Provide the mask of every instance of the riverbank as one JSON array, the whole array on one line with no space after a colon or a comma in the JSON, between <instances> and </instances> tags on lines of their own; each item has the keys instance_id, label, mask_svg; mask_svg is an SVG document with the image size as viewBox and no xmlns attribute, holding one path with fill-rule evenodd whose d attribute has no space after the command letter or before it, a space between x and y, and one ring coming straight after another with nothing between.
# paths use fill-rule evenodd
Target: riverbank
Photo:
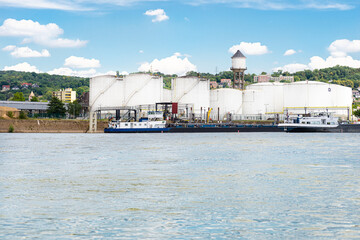
<instances>
[{"instance_id":1,"label":"riverbank","mask_svg":"<svg viewBox=\"0 0 360 240\"><path fill-rule=\"evenodd\" d=\"M11 127L12 125L14 133L84 133L88 132L89 128L89 120L81 120L59 119L0 119L0 133L4 133L9 132L10 125ZM104 132L104 128L108 126L106 121L98 121L98 127L97 132L102 133Z\"/></svg>"}]
</instances>

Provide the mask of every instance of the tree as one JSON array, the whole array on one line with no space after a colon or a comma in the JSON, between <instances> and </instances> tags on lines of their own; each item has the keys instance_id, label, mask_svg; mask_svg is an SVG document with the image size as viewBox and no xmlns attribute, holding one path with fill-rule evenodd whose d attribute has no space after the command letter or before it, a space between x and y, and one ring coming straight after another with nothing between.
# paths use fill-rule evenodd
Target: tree
<instances>
[{"instance_id":1,"label":"tree","mask_svg":"<svg viewBox=\"0 0 360 240\"><path fill-rule=\"evenodd\" d=\"M66 112L64 105L65 104L58 99L59 98L53 97L52 98L48 105L47 113L52 116L55 117L61 117L65 116Z\"/></svg>"},{"instance_id":2,"label":"tree","mask_svg":"<svg viewBox=\"0 0 360 240\"><path fill-rule=\"evenodd\" d=\"M82 107L78 101L76 100L73 102L68 104L68 108L67 112L75 118L76 117L80 114Z\"/></svg>"},{"instance_id":3,"label":"tree","mask_svg":"<svg viewBox=\"0 0 360 240\"><path fill-rule=\"evenodd\" d=\"M25 101L25 98L23 93L21 92L16 92L13 97L12 100L13 101Z\"/></svg>"},{"instance_id":4,"label":"tree","mask_svg":"<svg viewBox=\"0 0 360 240\"><path fill-rule=\"evenodd\" d=\"M38 97L34 96L33 96L30 101L33 102L39 102L39 101Z\"/></svg>"},{"instance_id":5,"label":"tree","mask_svg":"<svg viewBox=\"0 0 360 240\"><path fill-rule=\"evenodd\" d=\"M355 116L358 118L360 118L360 109L358 109L354 111L353 114Z\"/></svg>"}]
</instances>

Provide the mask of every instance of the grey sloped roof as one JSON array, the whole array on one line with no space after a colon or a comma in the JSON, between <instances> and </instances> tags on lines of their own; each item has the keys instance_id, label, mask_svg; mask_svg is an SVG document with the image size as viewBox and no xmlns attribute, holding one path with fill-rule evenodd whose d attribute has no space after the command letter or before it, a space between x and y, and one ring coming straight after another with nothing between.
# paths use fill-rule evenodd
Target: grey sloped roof
<instances>
[{"instance_id":1,"label":"grey sloped roof","mask_svg":"<svg viewBox=\"0 0 360 240\"><path fill-rule=\"evenodd\" d=\"M48 102L30 102L12 101L0 101L0 106L16 108L20 110L47 110L48 104Z\"/></svg>"},{"instance_id":2,"label":"grey sloped roof","mask_svg":"<svg viewBox=\"0 0 360 240\"><path fill-rule=\"evenodd\" d=\"M246 58L242 53L240 50L236 50L238 51L231 57L234 58Z\"/></svg>"}]
</instances>

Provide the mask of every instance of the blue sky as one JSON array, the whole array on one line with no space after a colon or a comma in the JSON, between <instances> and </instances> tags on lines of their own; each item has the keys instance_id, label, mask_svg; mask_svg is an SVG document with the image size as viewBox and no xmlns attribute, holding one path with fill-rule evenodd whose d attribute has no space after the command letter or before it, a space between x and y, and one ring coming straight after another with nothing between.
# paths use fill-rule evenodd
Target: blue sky
<instances>
[{"instance_id":1,"label":"blue sky","mask_svg":"<svg viewBox=\"0 0 360 240\"><path fill-rule=\"evenodd\" d=\"M337 64L360 68L360 2L356 0L226 0L187 0L183 1L171 0L156 1L142 0L52 0L24 0L20 3L10 0L0 0L0 69L45 72L56 74L90 76L118 71L123 72L132 72L149 70L181 74L191 70L214 73L231 68L231 55L239 48L247 58L248 73L272 72L280 69L292 72L299 70L329 67Z\"/></svg>"}]
</instances>

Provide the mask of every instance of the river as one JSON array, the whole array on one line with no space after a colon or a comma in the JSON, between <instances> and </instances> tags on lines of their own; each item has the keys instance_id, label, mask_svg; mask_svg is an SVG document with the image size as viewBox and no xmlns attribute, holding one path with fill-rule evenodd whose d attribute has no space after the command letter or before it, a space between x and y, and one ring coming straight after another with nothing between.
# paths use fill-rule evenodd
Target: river
<instances>
[{"instance_id":1,"label":"river","mask_svg":"<svg viewBox=\"0 0 360 240\"><path fill-rule=\"evenodd\" d=\"M326 134L248 133L108 134L0 134L0 239L191 239L360 239L360 134Z\"/></svg>"}]
</instances>

